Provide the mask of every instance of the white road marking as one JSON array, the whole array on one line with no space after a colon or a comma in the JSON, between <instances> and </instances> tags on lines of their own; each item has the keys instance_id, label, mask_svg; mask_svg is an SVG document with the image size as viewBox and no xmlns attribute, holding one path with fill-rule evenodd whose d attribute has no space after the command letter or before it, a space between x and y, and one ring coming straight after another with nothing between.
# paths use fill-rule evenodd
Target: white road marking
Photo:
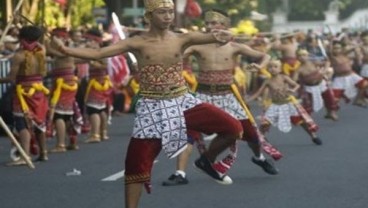
<instances>
[{"instance_id":1,"label":"white road marking","mask_svg":"<svg viewBox=\"0 0 368 208\"><path fill-rule=\"evenodd\" d=\"M125 170L123 170L110 176L103 179L101 180L104 181L115 181L119 179L119 178L123 178L125 175Z\"/></svg>"},{"instance_id":2,"label":"white road marking","mask_svg":"<svg viewBox=\"0 0 368 208\"><path fill-rule=\"evenodd\" d=\"M216 133L210 135L206 135L202 138L206 141L210 141L214 139L217 135Z\"/></svg>"},{"instance_id":3,"label":"white road marking","mask_svg":"<svg viewBox=\"0 0 368 208\"><path fill-rule=\"evenodd\" d=\"M121 171L116 173L112 175L102 179L101 181L116 181L121 178L123 178L125 175L125 170L123 170ZM159 160L155 160L154 163L157 163L158 161Z\"/></svg>"}]
</instances>

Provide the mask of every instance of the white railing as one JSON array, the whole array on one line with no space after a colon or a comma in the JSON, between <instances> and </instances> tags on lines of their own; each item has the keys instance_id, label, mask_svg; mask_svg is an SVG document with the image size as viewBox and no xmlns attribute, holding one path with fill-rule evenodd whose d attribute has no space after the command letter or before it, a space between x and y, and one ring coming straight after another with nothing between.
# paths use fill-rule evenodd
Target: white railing
<instances>
[{"instance_id":1,"label":"white railing","mask_svg":"<svg viewBox=\"0 0 368 208\"><path fill-rule=\"evenodd\" d=\"M7 59L0 59L0 76L1 78L6 76L9 72L10 70L10 61ZM9 84L0 84L0 99L2 99L3 95L11 85Z\"/></svg>"}]
</instances>

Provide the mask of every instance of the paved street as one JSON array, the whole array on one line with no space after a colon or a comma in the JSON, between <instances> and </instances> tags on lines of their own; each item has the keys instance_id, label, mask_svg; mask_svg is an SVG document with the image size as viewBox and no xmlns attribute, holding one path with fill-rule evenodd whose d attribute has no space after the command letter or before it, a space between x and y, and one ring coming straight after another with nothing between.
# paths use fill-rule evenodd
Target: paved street
<instances>
[{"instance_id":1,"label":"paved street","mask_svg":"<svg viewBox=\"0 0 368 208\"><path fill-rule=\"evenodd\" d=\"M250 149L242 142L239 152L238 160L229 173L235 183L226 187L216 183L204 174L198 172L190 165L187 172L190 183L184 186L176 187L164 187L160 184L175 170L175 159L169 161L163 153L158 157L153 170L153 193L149 195L144 193L142 197L140 207L145 208L244 208L366 208L368 203L368 159L368 109L359 108L354 106L342 105L340 113L340 122L334 122L323 119L323 111L314 116L321 129L319 133L324 143L324 146L317 146L312 143L306 133L300 128L294 128L290 134L284 134L272 129L268 139L283 152L284 158L275 163L280 170L280 174L276 176L268 175L250 161L251 156ZM133 115L128 115L121 117L113 117L113 123L110 127L110 140L99 144L80 144L80 150L59 154L49 154L50 160L46 163L36 163L36 170L31 170L25 167L5 167L4 165L9 159L9 141L6 137L0 138L0 208L9 208L120 208L124 207L124 187L123 183L125 151L127 147L132 126ZM66 176L65 173L73 170L74 167L83 173L79 176ZM196 151L191 158L191 164L198 155ZM55 141L50 139L49 145L51 148ZM84 134L79 141L86 139Z\"/></svg>"}]
</instances>

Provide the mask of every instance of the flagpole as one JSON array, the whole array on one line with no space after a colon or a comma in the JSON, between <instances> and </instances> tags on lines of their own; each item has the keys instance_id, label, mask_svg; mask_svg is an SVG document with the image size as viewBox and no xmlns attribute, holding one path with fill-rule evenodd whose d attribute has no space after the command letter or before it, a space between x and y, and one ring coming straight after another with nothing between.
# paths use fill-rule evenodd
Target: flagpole
<instances>
[{"instance_id":1,"label":"flagpole","mask_svg":"<svg viewBox=\"0 0 368 208\"><path fill-rule=\"evenodd\" d=\"M118 17L113 11L112 15L112 19L115 27L121 40L127 39L126 38L126 37L123 31L122 30L122 25L121 25ZM134 65L135 64L137 63L137 60L133 53L128 52L128 55Z\"/></svg>"}]
</instances>

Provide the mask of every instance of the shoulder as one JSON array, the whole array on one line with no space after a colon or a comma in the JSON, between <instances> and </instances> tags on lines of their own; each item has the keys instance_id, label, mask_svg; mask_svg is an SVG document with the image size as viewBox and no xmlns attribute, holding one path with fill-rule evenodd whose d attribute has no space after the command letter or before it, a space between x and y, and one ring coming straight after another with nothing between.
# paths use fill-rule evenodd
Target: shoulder
<instances>
[{"instance_id":1,"label":"shoulder","mask_svg":"<svg viewBox=\"0 0 368 208\"><path fill-rule=\"evenodd\" d=\"M231 46L231 47L238 48L249 47L247 45L232 41L227 44Z\"/></svg>"},{"instance_id":2,"label":"shoulder","mask_svg":"<svg viewBox=\"0 0 368 208\"><path fill-rule=\"evenodd\" d=\"M46 49L45 45L44 45L40 43L38 43L38 46L40 50L44 53L46 53Z\"/></svg>"},{"instance_id":3,"label":"shoulder","mask_svg":"<svg viewBox=\"0 0 368 208\"><path fill-rule=\"evenodd\" d=\"M191 31L193 32L183 33L177 34L179 38L188 39L194 39L199 37L212 36L212 34L210 33L206 33L195 31Z\"/></svg>"},{"instance_id":4,"label":"shoulder","mask_svg":"<svg viewBox=\"0 0 368 208\"><path fill-rule=\"evenodd\" d=\"M251 47L245 44L235 42L231 42L227 44L235 51L244 51L248 52L254 49L251 48Z\"/></svg>"},{"instance_id":5,"label":"shoulder","mask_svg":"<svg viewBox=\"0 0 368 208\"><path fill-rule=\"evenodd\" d=\"M24 60L25 56L24 51L22 50L17 50L19 51L15 52L11 59L12 62L16 61L20 61Z\"/></svg>"},{"instance_id":6,"label":"shoulder","mask_svg":"<svg viewBox=\"0 0 368 208\"><path fill-rule=\"evenodd\" d=\"M289 76L284 74L280 74L280 77L284 79L288 79L289 77Z\"/></svg>"},{"instance_id":7,"label":"shoulder","mask_svg":"<svg viewBox=\"0 0 368 208\"><path fill-rule=\"evenodd\" d=\"M266 79L263 83L264 86L268 86L272 81L270 77L269 79Z\"/></svg>"}]
</instances>

